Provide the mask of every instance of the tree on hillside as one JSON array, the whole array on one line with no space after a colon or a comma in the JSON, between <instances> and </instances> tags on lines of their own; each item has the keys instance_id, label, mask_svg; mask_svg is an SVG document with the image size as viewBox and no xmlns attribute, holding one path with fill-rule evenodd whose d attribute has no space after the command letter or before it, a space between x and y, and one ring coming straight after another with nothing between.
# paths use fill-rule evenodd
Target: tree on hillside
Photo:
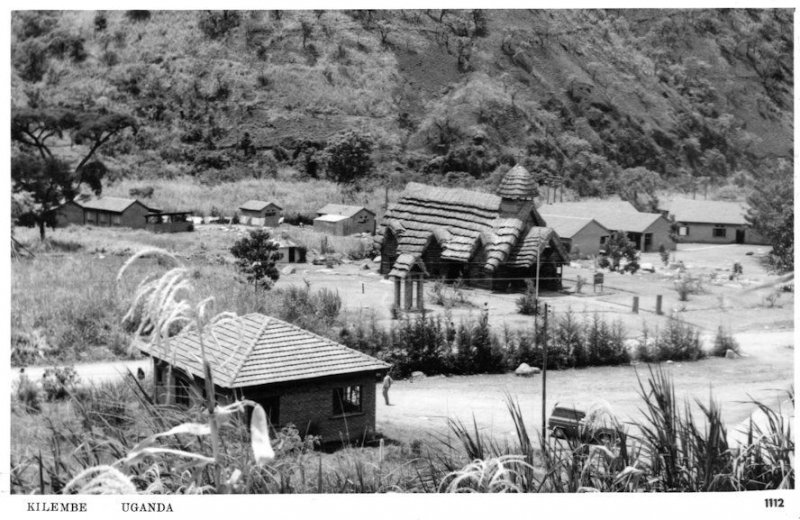
<instances>
[{"instance_id":1,"label":"tree on hillside","mask_svg":"<svg viewBox=\"0 0 800 520\"><path fill-rule=\"evenodd\" d=\"M621 198L631 203L640 211L648 212L657 210L657 199L655 193L661 183L661 179L659 174L643 167L625 168L620 174L618 180L618 192Z\"/></svg>"},{"instance_id":2,"label":"tree on hillside","mask_svg":"<svg viewBox=\"0 0 800 520\"><path fill-rule=\"evenodd\" d=\"M269 231L262 229L252 230L249 235L238 240L230 249L231 253L236 259L237 268L253 284L256 291L259 287L265 290L270 289L274 281L278 281L279 273L275 263L283 256L278 251L278 244L271 239Z\"/></svg>"},{"instance_id":3,"label":"tree on hillside","mask_svg":"<svg viewBox=\"0 0 800 520\"><path fill-rule=\"evenodd\" d=\"M794 231L793 226L794 208L792 166L787 161L782 161L780 165L768 176L762 179L755 185L753 194L748 198L749 209L746 218L752 228L769 240L773 248L771 255L773 264L781 272L793 271L794 262Z\"/></svg>"},{"instance_id":4,"label":"tree on hillside","mask_svg":"<svg viewBox=\"0 0 800 520\"><path fill-rule=\"evenodd\" d=\"M107 170L104 164L95 157L101 146L128 128L136 130L136 122L132 117L115 113L79 112L62 108L12 109L11 134L12 140L18 147L18 152L12 157L11 174L14 192L26 191L30 193L35 207L30 214L39 227L41 240L45 239L45 226L54 224L55 209L64 202L72 199L79 194L81 185L85 185L98 195L102 189L101 181ZM52 150L52 142L57 138L63 138L68 132L73 144L86 146L88 150L73 168L65 161L56 157Z\"/></svg>"},{"instance_id":5,"label":"tree on hillside","mask_svg":"<svg viewBox=\"0 0 800 520\"><path fill-rule=\"evenodd\" d=\"M613 232L605 246L605 255L600 259L599 263L600 267L606 267L615 272L619 269L622 258L626 259L627 263L623 271L629 271L633 273L637 271L639 267L638 260L638 253L633 242L630 241L624 233L618 232Z\"/></svg>"},{"instance_id":6,"label":"tree on hillside","mask_svg":"<svg viewBox=\"0 0 800 520\"><path fill-rule=\"evenodd\" d=\"M371 156L374 145L373 139L369 135L351 131L346 131L335 136L330 140L324 151L324 155L326 159L328 176L337 182L345 184L353 183L371 172L374 166Z\"/></svg>"}]
</instances>

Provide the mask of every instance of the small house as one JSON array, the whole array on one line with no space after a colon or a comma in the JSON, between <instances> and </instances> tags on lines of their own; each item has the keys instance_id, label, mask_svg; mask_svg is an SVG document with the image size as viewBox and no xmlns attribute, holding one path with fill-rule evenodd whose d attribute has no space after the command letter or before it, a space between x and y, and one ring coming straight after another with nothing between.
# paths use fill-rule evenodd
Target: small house
<instances>
[{"instance_id":1,"label":"small house","mask_svg":"<svg viewBox=\"0 0 800 520\"><path fill-rule=\"evenodd\" d=\"M665 213L675 222L677 227L676 240L682 242L714 243L721 244L751 244L764 245L770 243L764 237L751 228L745 217L749 208L745 203L735 202L685 199L676 199L663 202L658 208Z\"/></svg>"},{"instance_id":2,"label":"small house","mask_svg":"<svg viewBox=\"0 0 800 520\"><path fill-rule=\"evenodd\" d=\"M278 247L278 252L281 253L281 257L275 263L306 263L306 248L298 244L288 237L283 237L275 240Z\"/></svg>"},{"instance_id":3,"label":"small house","mask_svg":"<svg viewBox=\"0 0 800 520\"><path fill-rule=\"evenodd\" d=\"M62 205L57 211L57 225L62 226L71 224L84 225L90 225L102 227L118 227L145 228L147 224L146 219L147 214L160 213L160 211L149 207L136 199L122 198L105 196L83 201L73 200Z\"/></svg>"},{"instance_id":4,"label":"small house","mask_svg":"<svg viewBox=\"0 0 800 520\"><path fill-rule=\"evenodd\" d=\"M630 202L619 200L588 200L587 201L556 203L542 206L540 210L542 217L546 219L554 217L574 217L591 218L610 231L624 233L637 249L643 252L649 252L658 251L662 245L668 250L675 250L675 244L671 237L671 224L662 214L639 212Z\"/></svg>"},{"instance_id":5,"label":"small house","mask_svg":"<svg viewBox=\"0 0 800 520\"><path fill-rule=\"evenodd\" d=\"M555 230L571 257L584 257L598 255L610 236L611 232L596 220L589 217L581 217L554 215L548 215L547 220L548 226Z\"/></svg>"},{"instance_id":6,"label":"small house","mask_svg":"<svg viewBox=\"0 0 800 520\"><path fill-rule=\"evenodd\" d=\"M145 216L147 230L156 233L172 233L194 231L194 224L189 216L190 212L161 212L159 213L150 213Z\"/></svg>"},{"instance_id":7,"label":"small house","mask_svg":"<svg viewBox=\"0 0 800 520\"><path fill-rule=\"evenodd\" d=\"M518 165L511 169L501 181L497 194L479 192L457 188L434 187L417 183L409 183L401 194L399 200L388 208L375 242L381 253L380 273L394 279L396 305L401 291L401 284L405 282L406 308L412 308L414 284L421 293L421 279L428 277L450 281L460 279L470 286L499 291L524 290L527 281L539 277L543 291L561 289L562 266L568 262L568 255L555 231L548 226L533 204L538 191L535 178L524 168Z\"/></svg>"},{"instance_id":8,"label":"small house","mask_svg":"<svg viewBox=\"0 0 800 520\"><path fill-rule=\"evenodd\" d=\"M344 236L363 233L374 234L376 227L375 213L368 209L362 206L335 204L329 204L317 211L318 217L314 219L314 230L324 233L339 236Z\"/></svg>"},{"instance_id":9,"label":"small house","mask_svg":"<svg viewBox=\"0 0 800 520\"><path fill-rule=\"evenodd\" d=\"M243 222L249 225L257 225L269 227L278 227L281 216L282 208L273 202L268 202L257 200L249 200L239 207L240 215Z\"/></svg>"},{"instance_id":10,"label":"small house","mask_svg":"<svg viewBox=\"0 0 800 520\"><path fill-rule=\"evenodd\" d=\"M340 441L359 441L375 431L376 385L391 366L372 357L275 318L253 313L234 319L221 320L206 328L202 337L205 354L210 366L216 395L221 402L229 402L235 399L248 399L263 405L273 428L279 428L291 423L303 434L320 435L323 442ZM160 345L144 344L139 348L152 359L154 371L155 397L158 402L186 406L203 400L206 376L201 358L201 335L196 329L176 335Z\"/></svg>"}]
</instances>

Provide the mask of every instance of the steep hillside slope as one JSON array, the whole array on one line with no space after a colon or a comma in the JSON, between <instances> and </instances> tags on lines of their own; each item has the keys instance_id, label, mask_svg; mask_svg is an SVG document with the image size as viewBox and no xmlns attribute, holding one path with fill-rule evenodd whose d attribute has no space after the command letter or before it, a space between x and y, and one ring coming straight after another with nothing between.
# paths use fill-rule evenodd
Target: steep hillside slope
<instances>
[{"instance_id":1,"label":"steep hillside slope","mask_svg":"<svg viewBox=\"0 0 800 520\"><path fill-rule=\"evenodd\" d=\"M281 166L312 177L325 175L325 147L332 136L348 128L373 137L375 172L388 178L427 178L455 182L492 182L506 166L520 160L550 183L563 183L581 195L601 195L619 190L625 170L653 171L673 186L694 186L699 181L748 183L780 159L791 161L793 141L793 28L790 10L702 10L434 11L192 12L16 12L12 19L12 105L19 106L65 105L113 110L137 116L139 131L102 150L117 176L196 175L210 182L274 175Z\"/></svg>"}]
</instances>

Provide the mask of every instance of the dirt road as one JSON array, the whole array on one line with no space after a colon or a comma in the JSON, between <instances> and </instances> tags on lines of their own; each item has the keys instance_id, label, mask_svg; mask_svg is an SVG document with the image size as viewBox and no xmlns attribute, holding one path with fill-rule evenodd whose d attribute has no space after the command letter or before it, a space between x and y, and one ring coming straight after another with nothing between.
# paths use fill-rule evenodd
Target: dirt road
<instances>
[{"instance_id":1,"label":"dirt road","mask_svg":"<svg viewBox=\"0 0 800 520\"><path fill-rule=\"evenodd\" d=\"M391 389L392 407L378 402L377 427L389 437L408 442L415 439L428 440L431 435L448 435L447 418L459 419L471 425L473 416L482 430L500 438L514 435L514 427L504 403L506 392L519 401L529 430L539 430L541 425L541 409L542 382L540 374L531 379L506 374L453 377L431 377L416 382L398 381ZM731 360L716 358L694 362L663 365L674 378L677 398L694 404L694 398L707 403L710 390L721 405L730 431L752 413L751 398L773 404L786 399L786 393L793 381L793 330L735 335L746 357ZM647 365L551 371L547 374L547 412L557 402L585 409L594 402L603 401L623 420L639 419L642 403L636 374L645 382L648 374Z\"/></svg>"},{"instance_id":2,"label":"dirt road","mask_svg":"<svg viewBox=\"0 0 800 520\"><path fill-rule=\"evenodd\" d=\"M110 381L124 377L127 373L126 368L135 373L139 367L148 372L151 364L150 360L136 360L90 363L74 365L82 384L99 383L106 381ZM35 367L26 367L25 372L29 379L37 382L40 381L44 372L49 367L43 366L37 366ZM19 369L11 368L11 380L12 388L16 385L20 373Z\"/></svg>"}]
</instances>

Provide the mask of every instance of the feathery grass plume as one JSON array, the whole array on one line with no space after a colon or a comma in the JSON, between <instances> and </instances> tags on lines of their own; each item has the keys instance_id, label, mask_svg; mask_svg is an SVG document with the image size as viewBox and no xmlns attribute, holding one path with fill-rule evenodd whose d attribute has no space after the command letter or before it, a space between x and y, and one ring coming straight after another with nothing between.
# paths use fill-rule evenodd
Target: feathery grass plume
<instances>
[{"instance_id":1,"label":"feathery grass plume","mask_svg":"<svg viewBox=\"0 0 800 520\"><path fill-rule=\"evenodd\" d=\"M251 444L257 465L264 465L274 460L275 456L269 436L269 426L267 421L266 414L262 406L256 405L252 413L251 422Z\"/></svg>"},{"instance_id":2,"label":"feathery grass plume","mask_svg":"<svg viewBox=\"0 0 800 520\"><path fill-rule=\"evenodd\" d=\"M452 472L445 477L440 486L440 492L455 493L519 493L526 491L517 482L520 471L533 471L534 468L530 465L519 455L504 455L502 456L475 460L460 470Z\"/></svg>"},{"instance_id":3,"label":"feathery grass plume","mask_svg":"<svg viewBox=\"0 0 800 520\"><path fill-rule=\"evenodd\" d=\"M85 469L78 474L63 487L62 494L112 494L117 495L136 494L137 490L135 486L127 476L117 469L111 466L106 465L102 465Z\"/></svg>"}]
</instances>

